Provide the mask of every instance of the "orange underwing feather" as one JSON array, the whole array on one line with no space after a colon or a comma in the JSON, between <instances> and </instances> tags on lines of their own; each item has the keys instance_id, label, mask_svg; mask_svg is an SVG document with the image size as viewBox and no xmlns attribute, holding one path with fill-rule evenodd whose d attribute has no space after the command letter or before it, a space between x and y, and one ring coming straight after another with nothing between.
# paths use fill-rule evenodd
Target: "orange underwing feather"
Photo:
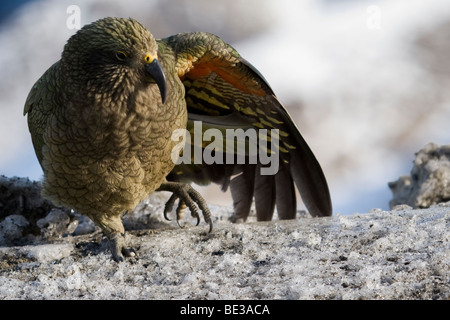
<instances>
[{"instance_id":1,"label":"orange underwing feather","mask_svg":"<svg viewBox=\"0 0 450 320\"><path fill-rule=\"evenodd\" d=\"M255 81L244 74L237 68L230 68L229 64L225 61L217 60L206 58L195 63L190 71L184 75L182 79L188 78L192 79L196 79L210 76L211 73L215 73L227 82L232 85L237 89L248 94L260 96L264 96L268 93L260 87Z\"/></svg>"}]
</instances>

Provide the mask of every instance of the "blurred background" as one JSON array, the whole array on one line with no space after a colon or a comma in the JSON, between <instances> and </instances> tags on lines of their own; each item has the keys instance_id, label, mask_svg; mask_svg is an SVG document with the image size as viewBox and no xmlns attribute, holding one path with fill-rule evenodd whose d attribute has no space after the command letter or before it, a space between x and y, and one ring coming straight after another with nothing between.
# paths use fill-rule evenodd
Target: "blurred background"
<instances>
[{"instance_id":1,"label":"blurred background","mask_svg":"<svg viewBox=\"0 0 450 320\"><path fill-rule=\"evenodd\" d=\"M372 208L388 209L392 195L386 183L410 172L415 153L428 143L450 144L450 4L449 0L366 0L232 0L130 0L124 1L60 0L3 1L0 5L0 174L40 180L43 175L34 153L23 110L23 106L30 88L48 67L58 60L68 38L76 32L77 22L83 25L106 16L133 17L145 25L158 39L181 32L204 31L216 34L232 45L263 74L292 116L321 164L329 182L335 213L346 214L366 212ZM231 199L215 186L201 189L210 203L231 205ZM78 7L80 20L74 20Z\"/></svg>"}]
</instances>

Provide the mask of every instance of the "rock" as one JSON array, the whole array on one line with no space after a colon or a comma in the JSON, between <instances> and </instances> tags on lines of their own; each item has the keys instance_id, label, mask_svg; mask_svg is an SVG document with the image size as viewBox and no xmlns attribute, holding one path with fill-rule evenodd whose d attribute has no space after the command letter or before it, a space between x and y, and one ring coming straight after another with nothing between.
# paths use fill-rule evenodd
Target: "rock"
<instances>
[{"instance_id":1,"label":"rock","mask_svg":"<svg viewBox=\"0 0 450 320\"><path fill-rule=\"evenodd\" d=\"M396 181L388 184L393 194L393 198L390 202L391 209L398 205L406 204L414 208L426 208L438 203L450 201L450 145L440 146L436 144L430 143L417 153L414 161L414 165L409 176L405 176L401 177Z\"/></svg>"},{"instance_id":2,"label":"rock","mask_svg":"<svg viewBox=\"0 0 450 320\"><path fill-rule=\"evenodd\" d=\"M35 240L35 237L41 235L41 230L37 225L37 221L45 217L54 207L51 202L41 197L41 183L36 181L31 181L27 178L14 177L10 178L0 175L0 246L13 244L22 245Z\"/></svg>"},{"instance_id":3,"label":"rock","mask_svg":"<svg viewBox=\"0 0 450 320\"><path fill-rule=\"evenodd\" d=\"M47 216L37 221L36 225L40 228L43 236L47 238L57 237L61 237L64 235L70 234L74 232L78 225L78 220L71 220L70 216L67 214L67 210L63 210L58 208L53 208Z\"/></svg>"},{"instance_id":4,"label":"rock","mask_svg":"<svg viewBox=\"0 0 450 320\"><path fill-rule=\"evenodd\" d=\"M11 243L23 237L23 232L25 228L29 226L28 221L21 215L10 215L5 218L0 224L0 243Z\"/></svg>"},{"instance_id":5,"label":"rock","mask_svg":"<svg viewBox=\"0 0 450 320\"><path fill-rule=\"evenodd\" d=\"M20 214L26 216L28 220L36 221L47 215L54 206L40 195L41 191L41 184L36 181L31 181L27 178L23 178L15 177L11 178L1 175L0 178L0 220L9 215Z\"/></svg>"}]
</instances>

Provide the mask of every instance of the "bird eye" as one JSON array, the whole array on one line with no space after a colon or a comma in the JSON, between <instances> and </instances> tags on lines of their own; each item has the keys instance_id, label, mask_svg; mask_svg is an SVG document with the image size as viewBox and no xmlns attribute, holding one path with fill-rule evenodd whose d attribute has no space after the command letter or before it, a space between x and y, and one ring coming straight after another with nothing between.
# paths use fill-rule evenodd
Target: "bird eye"
<instances>
[{"instance_id":1,"label":"bird eye","mask_svg":"<svg viewBox=\"0 0 450 320\"><path fill-rule=\"evenodd\" d=\"M121 61L125 60L127 58L127 54L126 53L122 51L118 51L117 53L116 51L116 58Z\"/></svg>"}]
</instances>

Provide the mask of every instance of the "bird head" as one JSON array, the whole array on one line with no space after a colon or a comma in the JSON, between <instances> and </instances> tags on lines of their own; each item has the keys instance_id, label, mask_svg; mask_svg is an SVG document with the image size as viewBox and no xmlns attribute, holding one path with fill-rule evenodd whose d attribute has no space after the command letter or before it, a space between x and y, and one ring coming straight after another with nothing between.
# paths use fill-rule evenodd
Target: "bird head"
<instances>
[{"instance_id":1,"label":"bird head","mask_svg":"<svg viewBox=\"0 0 450 320\"><path fill-rule=\"evenodd\" d=\"M61 68L63 72L64 82L68 82L76 92L80 92L84 89L97 95L113 97L115 94L122 95L142 87L157 84L163 104L166 98L166 78L162 67L158 60L158 46L154 38L146 28L134 19L110 18L105 18L85 26L69 39L64 49L61 60Z\"/></svg>"}]
</instances>

